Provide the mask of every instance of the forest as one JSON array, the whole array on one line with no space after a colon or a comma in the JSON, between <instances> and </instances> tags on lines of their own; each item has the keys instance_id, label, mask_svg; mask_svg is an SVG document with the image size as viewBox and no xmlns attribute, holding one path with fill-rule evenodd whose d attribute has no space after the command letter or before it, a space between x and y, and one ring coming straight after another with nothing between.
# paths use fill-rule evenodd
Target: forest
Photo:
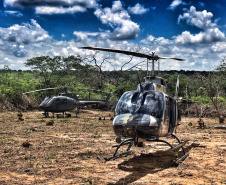
<instances>
[{"instance_id":1,"label":"forest","mask_svg":"<svg viewBox=\"0 0 226 185\"><path fill-rule=\"evenodd\" d=\"M112 90L111 101L117 101L124 92L136 89L140 79L141 82L146 75L146 71L138 70L121 70L105 71L97 65L92 65L88 63L84 63L83 59L79 56L72 56L66 57L56 56L52 58L48 56L42 56L29 59L25 65L32 69L27 71L17 70L12 70L7 66L0 70L0 98L1 106L0 111L21 110L23 111L35 109L41 101L46 95L55 94L59 93L61 89L53 90L30 94L28 97L22 93L39 89L67 86L73 87L72 91L78 94L82 98L89 98L89 93L88 89L92 89L104 91ZM226 97L226 58L223 58L218 64L215 70L209 71L186 71L182 70L178 71L159 71L158 76L165 78L171 95L174 97L177 78L179 75L179 97L186 99L190 99L197 102L200 106L212 107L218 111L221 115L225 115ZM92 91L92 97L100 98L106 95Z\"/></svg>"}]
</instances>

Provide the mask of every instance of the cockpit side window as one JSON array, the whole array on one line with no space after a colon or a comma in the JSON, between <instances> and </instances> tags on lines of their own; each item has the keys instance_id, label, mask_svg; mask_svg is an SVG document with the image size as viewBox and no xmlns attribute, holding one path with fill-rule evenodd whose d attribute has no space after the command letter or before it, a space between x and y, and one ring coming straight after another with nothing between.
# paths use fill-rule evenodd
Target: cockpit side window
<instances>
[{"instance_id":1,"label":"cockpit side window","mask_svg":"<svg viewBox=\"0 0 226 185\"><path fill-rule=\"evenodd\" d=\"M147 84L144 86L144 90L149 90L147 91L151 90L154 90L154 85L152 84Z\"/></svg>"},{"instance_id":2,"label":"cockpit side window","mask_svg":"<svg viewBox=\"0 0 226 185\"><path fill-rule=\"evenodd\" d=\"M163 93L154 91L149 91L151 92L148 92L145 98L145 100L142 106L139 111L139 113L147 114L153 116L160 118L161 118L163 114L164 104L164 98Z\"/></svg>"},{"instance_id":3,"label":"cockpit side window","mask_svg":"<svg viewBox=\"0 0 226 185\"><path fill-rule=\"evenodd\" d=\"M147 91L154 90L154 86L153 83L141 83L141 85L143 89L143 90ZM140 83L137 88L137 91L141 92L139 91L141 91L140 87Z\"/></svg>"},{"instance_id":4,"label":"cockpit side window","mask_svg":"<svg viewBox=\"0 0 226 185\"><path fill-rule=\"evenodd\" d=\"M136 91L131 91L124 93L122 96L119 100L116 107L115 112L116 115L128 113L132 113L134 110L136 105L137 97L139 93Z\"/></svg>"}]
</instances>

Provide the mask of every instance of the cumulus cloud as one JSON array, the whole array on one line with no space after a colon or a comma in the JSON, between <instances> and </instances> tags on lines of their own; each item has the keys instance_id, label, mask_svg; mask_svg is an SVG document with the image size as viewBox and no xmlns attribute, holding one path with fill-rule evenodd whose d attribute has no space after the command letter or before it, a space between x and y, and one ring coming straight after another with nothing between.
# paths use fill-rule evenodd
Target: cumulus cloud
<instances>
[{"instance_id":1,"label":"cumulus cloud","mask_svg":"<svg viewBox=\"0 0 226 185\"><path fill-rule=\"evenodd\" d=\"M210 12L205 11L207 10L200 11L196 11L196 9L193 5L192 7L191 5L190 10L182 15L179 15L178 20L178 24L181 20L185 20L187 23L188 24L193 25L200 28L204 29L216 27L216 23L211 20L213 16L214 15Z\"/></svg>"},{"instance_id":2,"label":"cumulus cloud","mask_svg":"<svg viewBox=\"0 0 226 185\"><path fill-rule=\"evenodd\" d=\"M141 41L142 44L153 45L153 44L156 45L162 45L166 46L167 45L172 44L172 41L168 40L170 39L166 39L163 37L159 37L157 38L151 35L148 36L148 37L142 40Z\"/></svg>"},{"instance_id":3,"label":"cumulus cloud","mask_svg":"<svg viewBox=\"0 0 226 185\"><path fill-rule=\"evenodd\" d=\"M181 0L173 0L172 2L167 9L172 10L173 10L180 5L186 5L186 3Z\"/></svg>"},{"instance_id":4,"label":"cumulus cloud","mask_svg":"<svg viewBox=\"0 0 226 185\"><path fill-rule=\"evenodd\" d=\"M189 70L208 70L213 69L215 68L217 64L216 62L221 60L222 54L225 50L226 44L226 42L221 43L217 43L213 45L206 44L200 43L196 43L192 45L178 43L173 39L170 40L162 37L157 38L151 35L150 34L147 38L142 40L140 44L146 45L146 47L151 51L155 51L158 56L167 57L173 57L182 58L186 60L186 61L163 60L160 61L161 70L176 70L180 69Z\"/></svg>"},{"instance_id":5,"label":"cumulus cloud","mask_svg":"<svg viewBox=\"0 0 226 185\"><path fill-rule=\"evenodd\" d=\"M226 42L222 43L215 43L215 44L211 46L212 51L214 52L221 53L225 53L226 49Z\"/></svg>"},{"instance_id":6,"label":"cumulus cloud","mask_svg":"<svg viewBox=\"0 0 226 185\"><path fill-rule=\"evenodd\" d=\"M114 40L123 40L134 39L139 34L140 30L139 25L132 21L131 22L130 16L127 11L123 8L121 2L119 1L114 1L112 7L113 8L106 8L102 9L102 8L97 9L94 13L101 21L104 24L106 24L113 28L115 30L111 33L109 32L105 32L104 34L104 37L109 37L109 39Z\"/></svg>"},{"instance_id":7,"label":"cumulus cloud","mask_svg":"<svg viewBox=\"0 0 226 185\"><path fill-rule=\"evenodd\" d=\"M189 25L198 27L203 30L195 35L187 31L182 32L181 34L172 38L156 37L153 34L148 36L137 45L123 39L131 38L135 38L139 31L139 27L136 23L132 22L129 13L123 7L120 1L115 1L111 8L99 8L95 13L102 23L107 25L114 31L106 30L101 30L98 32L88 32L74 31L75 40L65 41L59 41L55 40L39 25L37 21L33 20L29 23L19 25L17 24L7 28L0 28L0 69L7 65L12 69L26 69L22 63L26 61L29 58L45 55L53 56L56 55L66 56L79 54L82 57L84 53L93 55L94 51L90 51L78 49L78 47L87 45L101 47L128 50L136 50L150 54L154 50L158 56L185 58L187 60L183 62L170 60L161 60L161 70L178 70L182 69L187 70L195 69L196 70L208 70L213 69L225 54L226 46L225 35L218 29L216 21L212 20L214 16L207 12L199 12L193 9L192 11L188 10L178 18L180 23L184 22ZM119 54L115 58L116 62L116 67L129 60L128 56ZM99 52L96 61L101 62L103 58L109 53ZM137 57L133 57L132 65L144 60ZM106 65L106 69L113 69L111 65ZM118 37L115 36L118 31ZM65 35L62 34L63 39Z\"/></svg>"},{"instance_id":8,"label":"cumulus cloud","mask_svg":"<svg viewBox=\"0 0 226 185\"><path fill-rule=\"evenodd\" d=\"M13 45L12 50L13 48L13 55L17 57L22 58L28 55L28 53L27 49L24 49L26 48L22 45Z\"/></svg>"},{"instance_id":9,"label":"cumulus cloud","mask_svg":"<svg viewBox=\"0 0 226 185\"><path fill-rule=\"evenodd\" d=\"M72 34L75 35L77 37L76 42L83 42L84 43L88 41L88 37L91 36L98 36L99 33L95 32L92 33L88 32L78 32L76 31Z\"/></svg>"},{"instance_id":10,"label":"cumulus cloud","mask_svg":"<svg viewBox=\"0 0 226 185\"><path fill-rule=\"evenodd\" d=\"M76 36L76 40L64 41L59 41L55 40L49 36L47 32L34 20L29 23L18 25L14 25L10 27L6 28L0 28L0 62L0 68L4 68L4 65L8 65L12 69L28 69L21 63L30 58L45 55L53 56L60 55L66 57L70 55L74 55L78 54L82 56L84 54L88 52L93 53L93 51L89 51L78 49L78 47L86 45L90 45L104 47L127 49L134 48L134 44L124 41L113 41L108 39L103 41L101 37L99 32L79 32L75 31L73 34ZM121 55L118 55L117 60L120 62L128 61L128 57L124 56L122 61L121 60ZM101 52L97 59L101 62L103 57L104 58L106 53ZM112 69L110 65L105 65L106 69ZM103 31L100 33L104 33Z\"/></svg>"},{"instance_id":11,"label":"cumulus cloud","mask_svg":"<svg viewBox=\"0 0 226 185\"><path fill-rule=\"evenodd\" d=\"M14 68L19 58L28 58L33 51L34 53L38 47L40 49L44 46L41 44L45 43L50 42L52 38L48 34L36 21L32 19L30 23L25 23L21 25L16 24L10 27L6 28L0 28L0 45L1 45L0 49L1 57L3 57L6 65L10 64L11 65L10 61L14 61Z\"/></svg>"},{"instance_id":12,"label":"cumulus cloud","mask_svg":"<svg viewBox=\"0 0 226 185\"><path fill-rule=\"evenodd\" d=\"M18 7L26 7L31 6L35 7L35 10L36 14L61 14L70 13L70 14L78 12L84 12L88 9L86 8L94 8L98 7L98 2L97 4L96 0L31 0L5 0L4 4L5 6Z\"/></svg>"},{"instance_id":13,"label":"cumulus cloud","mask_svg":"<svg viewBox=\"0 0 226 185\"><path fill-rule=\"evenodd\" d=\"M210 12L205 11L207 10L201 11L196 11L196 7L192 6L191 5L190 10L182 15L179 15L178 20L179 24L182 20L186 21L187 24L198 27L199 28L204 30L197 34L192 34L188 31L185 31L180 35L174 37L175 41L178 43L186 44L187 43L209 43L221 41L225 41L225 34L218 29L217 26L217 21L212 21L213 14Z\"/></svg>"},{"instance_id":14,"label":"cumulus cloud","mask_svg":"<svg viewBox=\"0 0 226 185\"><path fill-rule=\"evenodd\" d=\"M41 7L36 7L35 12L37 14L65 14L67 13L71 14L79 12L85 12L86 10L86 8L79 6L67 7L69 8L61 7L55 7L43 6L39 6Z\"/></svg>"},{"instance_id":15,"label":"cumulus cloud","mask_svg":"<svg viewBox=\"0 0 226 185\"><path fill-rule=\"evenodd\" d=\"M45 41L51 38L45 30L41 28L41 27L36 21L32 19L31 22L31 24L25 23L22 25L20 25L16 24L8 28L0 28L0 40L4 41L8 43L11 43L19 45L26 45L30 43L39 42Z\"/></svg>"},{"instance_id":16,"label":"cumulus cloud","mask_svg":"<svg viewBox=\"0 0 226 185\"><path fill-rule=\"evenodd\" d=\"M71 6L78 6L90 8L93 8L97 6L97 4L96 0L31 0L5 0L4 2L5 6L19 7L34 6L55 6L53 7L62 6L66 7Z\"/></svg>"},{"instance_id":17,"label":"cumulus cloud","mask_svg":"<svg viewBox=\"0 0 226 185\"><path fill-rule=\"evenodd\" d=\"M188 31L183 31L180 35L172 37L172 39L167 39L163 37L155 37L151 35L141 41L141 44L147 45L150 50L155 51L158 55L163 56L177 57L186 59L186 61L184 62L166 61L168 62L162 61L163 67L162 69L177 69L181 68L185 70L193 69L198 70L209 70L213 69L218 65L216 62L221 60L225 55L226 45L226 41L225 34L218 29L217 25L217 21L213 20L213 13L205 11L196 11L196 8L192 6L188 11L178 17L179 22L184 21L186 22L186 24L200 28L203 30L196 34L192 34Z\"/></svg>"},{"instance_id":18,"label":"cumulus cloud","mask_svg":"<svg viewBox=\"0 0 226 185\"><path fill-rule=\"evenodd\" d=\"M146 13L149 9L145 8L143 8L145 7L138 3L133 7L129 7L128 9L130 13L135 14L142 14Z\"/></svg>"},{"instance_id":19,"label":"cumulus cloud","mask_svg":"<svg viewBox=\"0 0 226 185\"><path fill-rule=\"evenodd\" d=\"M192 34L188 31L184 31L182 34L175 37L174 37L176 42L179 43L185 44L190 43L211 43L219 41L225 41L225 37L224 33L223 33L217 28L209 29L205 30L205 32L201 32L197 34Z\"/></svg>"}]
</instances>

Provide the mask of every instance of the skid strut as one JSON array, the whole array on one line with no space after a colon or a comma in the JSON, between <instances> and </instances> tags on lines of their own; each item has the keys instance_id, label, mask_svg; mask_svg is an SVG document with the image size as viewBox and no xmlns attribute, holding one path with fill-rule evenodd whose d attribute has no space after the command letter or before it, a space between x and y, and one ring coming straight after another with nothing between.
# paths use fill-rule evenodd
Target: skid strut
<instances>
[{"instance_id":1,"label":"skid strut","mask_svg":"<svg viewBox=\"0 0 226 185\"><path fill-rule=\"evenodd\" d=\"M180 147L181 148L184 154L184 155L179 158L178 157L175 161L174 159L174 163L178 165L180 163L189 155L189 152L186 153L184 147L183 147L188 141L189 140L182 142L176 137L176 136L172 134L172 138L173 137L177 140L179 144L171 149L175 152L179 151Z\"/></svg>"},{"instance_id":2,"label":"skid strut","mask_svg":"<svg viewBox=\"0 0 226 185\"><path fill-rule=\"evenodd\" d=\"M132 147L134 140L135 139L130 138L132 139L127 139L121 142L120 144L112 146L112 147L116 147L116 149L114 153L111 157L107 158L103 158L107 161L109 161L109 160L117 158L130 153L130 148ZM128 145L128 147L126 151L121 153L117 154L118 151L121 146L125 146L123 145Z\"/></svg>"},{"instance_id":3,"label":"skid strut","mask_svg":"<svg viewBox=\"0 0 226 185\"><path fill-rule=\"evenodd\" d=\"M120 144L112 146L117 148L116 149L114 153L111 157L107 158L104 159L107 161L117 158L130 153L130 149L134 143L135 146L137 143L135 139L131 138L123 141ZM188 141L181 142L175 135L171 134L172 137L176 139L179 144L174 147L168 142L164 140L161 140L157 138L153 139L146 139L146 141L153 142L162 142L168 145L175 153L182 149L184 155L179 158L175 159L177 160L172 161L177 165L183 161L189 154L188 152L186 153L184 148L183 147ZM126 151L118 154L117 153L120 147L126 145L128 145L128 147Z\"/></svg>"},{"instance_id":4,"label":"skid strut","mask_svg":"<svg viewBox=\"0 0 226 185\"><path fill-rule=\"evenodd\" d=\"M172 137L176 139L179 144L174 147L168 142L164 140L159 140L157 137L155 140L149 139L146 141L155 142L162 142L167 144L173 151L173 152L177 153L175 152L178 152L181 148L182 150L184 154L184 155L179 158L175 159L177 160L172 161L177 165L183 161L189 154L188 152L186 153L184 148L183 147L188 141L181 142L174 134L171 134Z\"/></svg>"}]
</instances>

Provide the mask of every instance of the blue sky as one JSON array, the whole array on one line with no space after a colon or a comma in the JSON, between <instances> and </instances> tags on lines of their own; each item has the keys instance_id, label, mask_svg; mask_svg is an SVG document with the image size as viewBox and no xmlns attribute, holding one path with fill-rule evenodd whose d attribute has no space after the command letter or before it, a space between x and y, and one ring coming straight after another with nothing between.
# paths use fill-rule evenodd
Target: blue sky
<instances>
[{"instance_id":1,"label":"blue sky","mask_svg":"<svg viewBox=\"0 0 226 185\"><path fill-rule=\"evenodd\" d=\"M83 46L92 46L131 50L138 50L142 52L150 53L154 51L160 56L177 57L186 59L186 62L181 62L169 60L161 61L161 70L211 70L215 68L226 54L226 12L226 1L224 0L157 0L141 1L121 0L116 1L104 0L2 0L0 6L0 69L6 65L13 69L26 69L24 63L27 59L38 56L45 55L53 56L57 55L66 56L78 54L82 56L95 53L92 51L84 51L77 48ZM129 60L128 56L116 55L115 62L117 67ZM96 56L99 63L108 54L101 52ZM141 59L135 57L132 62L134 64ZM111 65L106 64L105 69L113 69Z\"/></svg>"}]
</instances>

